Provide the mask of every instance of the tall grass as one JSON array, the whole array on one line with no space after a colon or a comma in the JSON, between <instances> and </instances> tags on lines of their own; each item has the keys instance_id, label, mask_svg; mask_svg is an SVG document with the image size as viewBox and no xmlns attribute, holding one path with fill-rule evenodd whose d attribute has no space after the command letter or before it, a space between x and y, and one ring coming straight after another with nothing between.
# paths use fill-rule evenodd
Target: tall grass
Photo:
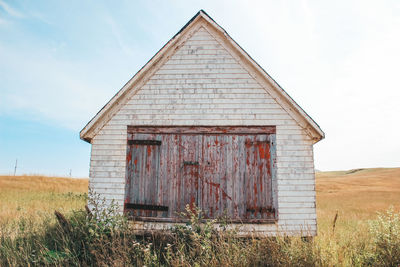
<instances>
[{"instance_id":1,"label":"tall grass","mask_svg":"<svg viewBox=\"0 0 400 267\"><path fill-rule=\"evenodd\" d=\"M40 225L28 220L20 219L13 232L1 232L0 242L0 266L125 266L274 266L398 266L400 262L400 216L391 210L379 215L378 219L370 221L366 231L342 238L340 232L330 233L329 237L321 236L312 241L296 237L238 238L234 230L223 230L224 226L216 227L218 223L212 220L205 223L200 223L199 211L193 212L188 208L184 215L190 219L186 225L177 225L169 231L160 231L148 236L138 235L130 226L125 217L119 215L115 205L105 209L94 204L92 211L84 210L74 211L67 214L56 212L57 221L47 218Z\"/></svg>"}]
</instances>

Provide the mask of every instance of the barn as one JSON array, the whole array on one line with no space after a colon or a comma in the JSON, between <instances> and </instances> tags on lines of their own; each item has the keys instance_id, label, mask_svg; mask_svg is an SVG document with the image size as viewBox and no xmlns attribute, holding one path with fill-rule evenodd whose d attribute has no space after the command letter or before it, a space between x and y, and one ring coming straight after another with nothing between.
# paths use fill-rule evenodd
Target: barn
<instances>
[{"instance_id":1,"label":"barn","mask_svg":"<svg viewBox=\"0 0 400 267\"><path fill-rule=\"evenodd\" d=\"M166 228L186 220L178 215L187 206L200 208L204 218L224 218L240 229L239 234L275 235L279 232L289 235L316 235L316 202L313 145L324 138L324 133L316 123L211 17L201 10L132 77L80 132L81 139L91 143L90 187L109 202L114 200L129 217L138 230L148 231Z\"/></svg>"}]
</instances>

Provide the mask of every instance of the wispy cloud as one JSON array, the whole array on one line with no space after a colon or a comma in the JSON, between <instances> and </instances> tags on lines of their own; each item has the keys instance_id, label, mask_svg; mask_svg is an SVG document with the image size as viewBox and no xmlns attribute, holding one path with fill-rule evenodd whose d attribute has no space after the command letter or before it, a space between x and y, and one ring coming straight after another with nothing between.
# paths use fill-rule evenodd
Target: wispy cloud
<instances>
[{"instance_id":1,"label":"wispy cloud","mask_svg":"<svg viewBox=\"0 0 400 267\"><path fill-rule=\"evenodd\" d=\"M18 18L23 18L26 16L20 12L13 8L9 5L3 1L1 0L0 1L0 7L11 16Z\"/></svg>"},{"instance_id":2,"label":"wispy cloud","mask_svg":"<svg viewBox=\"0 0 400 267\"><path fill-rule=\"evenodd\" d=\"M44 15L40 13L35 11L30 11L32 12L29 12L30 17L31 17L40 21L49 25L50 25L54 24L48 20Z\"/></svg>"},{"instance_id":3,"label":"wispy cloud","mask_svg":"<svg viewBox=\"0 0 400 267\"><path fill-rule=\"evenodd\" d=\"M116 22L110 15L106 15L105 18L106 18L106 22L110 25L111 31L115 38L117 42L120 47L127 55L132 56L134 55L134 53L130 47L125 42L122 36L123 35L121 32L120 28Z\"/></svg>"}]
</instances>

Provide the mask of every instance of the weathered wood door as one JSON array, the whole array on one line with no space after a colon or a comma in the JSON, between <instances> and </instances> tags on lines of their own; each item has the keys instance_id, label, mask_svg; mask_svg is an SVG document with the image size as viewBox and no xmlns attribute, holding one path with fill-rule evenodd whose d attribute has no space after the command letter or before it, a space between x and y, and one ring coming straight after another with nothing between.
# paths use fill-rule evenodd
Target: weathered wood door
<instances>
[{"instance_id":1,"label":"weathered wood door","mask_svg":"<svg viewBox=\"0 0 400 267\"><path fill-rule=\"evenodd\" d=\"M185 210L186 204L192 208L196 206L201 209L205 218L215 218L223 216L233 220L243 221L268 220L276 218L276 200L274 192L275 160L275 127L145 127L130 127L128 133L126 188L126 197L125 210L138 219L150 220L150 217L166 220L178 217L179 213Z\"/></svg>"}]
</instances>

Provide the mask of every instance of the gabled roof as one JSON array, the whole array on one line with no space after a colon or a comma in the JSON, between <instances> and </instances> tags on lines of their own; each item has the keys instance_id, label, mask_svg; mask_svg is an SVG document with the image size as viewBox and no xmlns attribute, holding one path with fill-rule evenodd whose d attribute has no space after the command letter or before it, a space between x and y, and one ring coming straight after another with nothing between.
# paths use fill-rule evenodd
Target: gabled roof
<instances>
[{"instance_id":1,"label":"gabled roof","mask_svg":"<svg viewBox=\"0 0 400 267\"><path fill-rule=\"evenodd\" d=\"M274 97L299 124L311 137L316 143L325 137L324 133L316 122L300 107L270 75L253 59L249 55L246 51L237 44L222 27L217 24L205 11L200 10L185 26L162 47L112 98L87 124L80 132L80 139L90 142L102 127L106 124L125 102L132 88L140 88L151 76L172 54L187 38L194 26L199 23L203 23L215 31L229 48L239 55L240 59L245 62L249 73L260 82L268 83L275 92L270 92Z\"/></svg>"}]
</instances>

